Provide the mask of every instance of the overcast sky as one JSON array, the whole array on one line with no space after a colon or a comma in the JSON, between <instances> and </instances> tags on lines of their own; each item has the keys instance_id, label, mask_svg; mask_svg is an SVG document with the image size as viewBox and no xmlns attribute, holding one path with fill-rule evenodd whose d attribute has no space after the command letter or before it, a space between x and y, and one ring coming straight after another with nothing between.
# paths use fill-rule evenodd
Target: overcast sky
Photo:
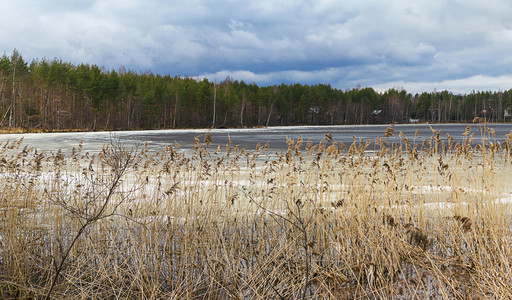
<instances>
[{"instance_id":1,"label":"overcast sky","mask_svg":"<svg viewBox=\"0 0 512 300\"><path fill-rule=\"evenodd\" d=\"M15 47L27 61L37 58L61 58L67 62L96 64L113 70L122 66L137 72L150 71L161 74L207 77L211 80L222 81L226 76L263 85L298 82L306 84L325 83L341 89L370 86L378 90L401 86L411 93L446 89L458 93L469 93L473 90L503 90L512 88L512 0L353 0L349 1L333 0L236 0L224 1L202 0L164 1L138 0L0 0L2 15L0 22L0 52L10 55Z\"/></svg>"}]
</instances>

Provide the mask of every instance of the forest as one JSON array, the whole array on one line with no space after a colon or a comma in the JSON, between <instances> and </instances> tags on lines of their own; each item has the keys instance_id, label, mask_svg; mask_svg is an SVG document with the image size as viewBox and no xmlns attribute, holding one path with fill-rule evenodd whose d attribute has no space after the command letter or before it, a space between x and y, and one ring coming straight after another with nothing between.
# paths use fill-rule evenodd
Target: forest
<instances>
[{"instance_id":1,"label":"forest","mask_svg":"<svg viewBox=\"0 0 512 300\"><path fill-rule=\"evenodd\" d=\"M77 65L57 59L37 59L27 62L18 51L14 50L10 56L4 53L0 58L0 129L18 129L25 131L78 131L177 128L190 128L257 127L283 125L326 125L424 122L440 123L470 122L476 117L484 117L490 122L512 122L512 89L503 91L477 91L462 95L446 91L434 91L412 94L401 88L394 88L380 93L369 87L357 87L350 90L337 89L328 84L305 85L301 84L286 84L263 86L227 78L219 82L196 78L154 74L150 71L139 73L121 67L117 70L110 70L96 65L82 64Z\"/></svg>"}]
</instances>

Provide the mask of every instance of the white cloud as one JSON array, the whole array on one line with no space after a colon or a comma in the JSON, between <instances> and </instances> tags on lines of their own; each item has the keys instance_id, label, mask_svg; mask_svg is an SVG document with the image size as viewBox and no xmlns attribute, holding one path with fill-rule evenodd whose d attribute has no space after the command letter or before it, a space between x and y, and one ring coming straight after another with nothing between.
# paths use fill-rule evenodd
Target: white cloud
<instances>
[{"instance_id":1,"label":"white cloud","mask_svg":"<svg viewBox=\"0 0 512 300\"><path fill-rule=\"evenodd\" d=\"M222 81L227 77L231 77L236 80L242 80L246 82L254 82L266 85L280 84L281 82L290 83L300 82L319 83L331 83L335 81L335 78L339 78L339 77L343 71L337 68L327 68L329 69L311 71L291 70L286 70L274 72L260 73L256 73L246 70L237 70L233 71L225 70L213 73L201 74L199 78L207 78L213 81Z\"/></svg>"},{"instance_id":2,"label":"white cloud","mask_svg":"<svg viewBox=\"0 0 512 300\"><path fill-rule=\"evenodd\" d=\"M416 93L447 90L457 94L468 94L474 91L500 91L509 90L512 86L512 75L507 75L494 77L490 76L475 75L470 77L450 80L445 80L437 82L414 82L400 81L388 82L374 85L374 88L378 91L384 91L392 88L401 87L411 93Z\"/></svg>"},{"instance_id":3,"label":"white cloud","mask_svg":"<svg viewBox=\"0 0 512 300\"><path fill-rule=\"evenodd\" d=\"M482 1L402 0L380 1L376 0L346 1L323 0L251 1L215 1L201 0L181 1L103 0L55 1L19 0L2 3L3 15L1 19L0 51L10 53L16 47L26 59L58 57L75 63L92 63L114 68L122 66L139 71L150 69L156 72L183 75L208 74L230 74L237 79L266 84L297 81L304 83L315 83L323 80L340 88L347 88L357 84L381 86L390 83L401 83L428 89L433 85L449 83L456 88L464 82L481 86L502 86L506 88L508 76L512 75L512 18L512 3L506 0Z\"/></svg>"}]
</instances>

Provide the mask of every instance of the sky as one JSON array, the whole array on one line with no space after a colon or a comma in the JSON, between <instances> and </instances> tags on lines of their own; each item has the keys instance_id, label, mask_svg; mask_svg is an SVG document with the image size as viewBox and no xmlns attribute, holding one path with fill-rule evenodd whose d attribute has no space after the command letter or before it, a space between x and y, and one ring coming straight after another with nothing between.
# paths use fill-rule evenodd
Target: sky
<instances>
[{"instance_id":1,"label":"sky","mask_svg":"<svg viewBox=\"0 0 512 300\"><path fill-rule=\"evenodd\" d=\"M203 78L219 82L228 77L264 86L283 83L317 84L322 83L344 90L359 86L384 91L390 88L403 88L411 93L447 90L456 93L470 93L474 90L487 91L509 90L512 86L512 1L506 0L315 0L227 0L223 1L207 0L168 1L164 0L0 0L2 15L0 21L0 53L10 55L14 48L18 50L26 61L57 58L67 62L95 64L110 69L124 68L137 72L146 72Z\"/></svg>"}]
</instances>

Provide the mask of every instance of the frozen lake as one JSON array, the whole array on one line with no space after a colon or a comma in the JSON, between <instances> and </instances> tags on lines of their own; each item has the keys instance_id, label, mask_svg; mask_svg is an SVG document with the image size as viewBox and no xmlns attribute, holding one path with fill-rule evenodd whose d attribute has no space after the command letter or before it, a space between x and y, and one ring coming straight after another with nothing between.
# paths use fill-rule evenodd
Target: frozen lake
<instances>
[{"instance_id":1,"label":"frozen lake","mask_svg":"<svg viewBox=\"0 0 512 300\"><path fill-rule=\"evenodd\" d=\"M354 136L358 141L362 139L374 141L378 137L382 137L388 125L341 125L337 126L304 126L243 129L187 129L165 130L131 131L70 133L0 134L0 143L8 140L15 141L24 138L23 144L41 150L54 151L60 149L66 152L79 145L82 140L84 151L95 152L99 151L104 144L109 143L112 134L119 138L127 147L142 146L146 141L151 149L157 150L168 145L172 145L176 142L180 144L182 149L188 149L192 148L195 137L200 136L200 142L204 140L205 133L210 134L213 140L210 146L215 148L219 146L224 147L231 138L232 145L239 145L250 150L254 149L258 143L264 144L268 142L270 149L275 150L286 149L286 137L296 140L301 135L304 141L310 140L315 143L323 139L325 134L331 133L334 141L343 143L347 146L351 144ZM447 132L457 141L465 139L462 135L468 125L472 126L475 142L481 141L477 124L408 124L408 125L395 125L395 136L386 138L389 143L399 141L399 132L413 141L417 129L418 131L417 142L421 142L432 135L431 127L436 130L441 130L441 136L445 141ZM489 127L495 129L497 141L503 141L512 129L512 124L490 124Z\"/></svg>"}]
</instances>

